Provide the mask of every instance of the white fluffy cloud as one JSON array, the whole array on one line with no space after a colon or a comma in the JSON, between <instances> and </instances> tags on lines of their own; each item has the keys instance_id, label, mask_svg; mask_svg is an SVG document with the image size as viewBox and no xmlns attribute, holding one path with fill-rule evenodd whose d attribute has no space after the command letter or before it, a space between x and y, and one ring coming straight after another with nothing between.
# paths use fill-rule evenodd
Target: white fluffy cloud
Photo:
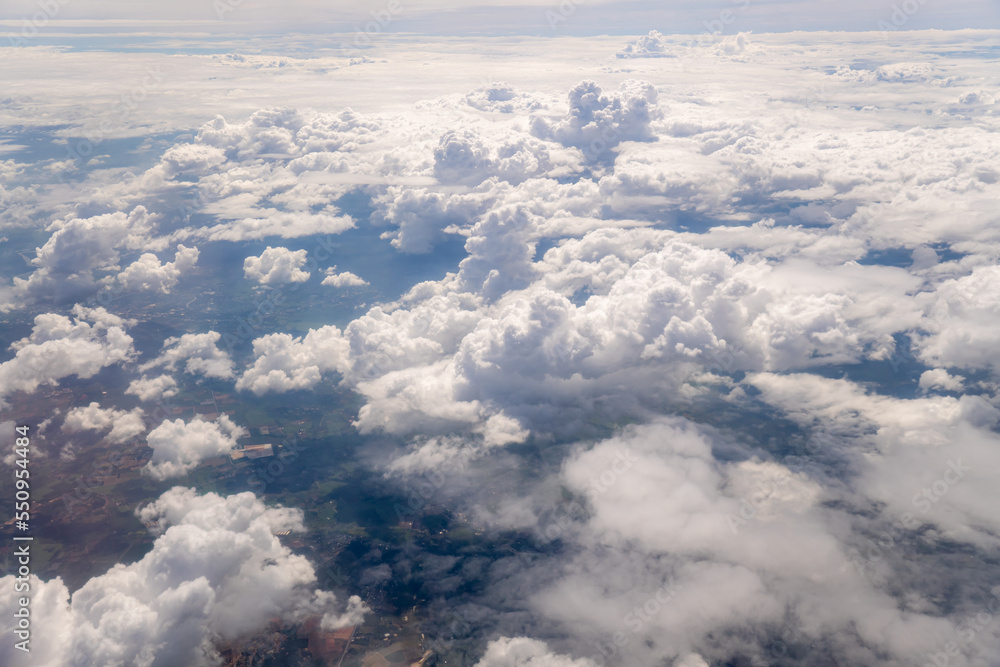
<instances>
[{"instance_id":1,"label":"white fluffy cloud","mask_svg":"<svg viewBox=\"0 0 1000 667\"><path fill-rule=\"evenodd\" d=\"M74 408L67 413L63 423L63 431L76 432L84 430L105 430L112 427L106 438L111 443L123 443L146 431L143 420L144 412L139 408L129 411L110 409L102 409L98 402L91 402L88 406Z\"/></svg>"},{"instance_id":2,"label":"white fluffy cloud","mask_svg":"<svg viewBox=\"0 0 1000 667\"><path fill-rule=\"evenodd\" d=\"M608 150L614 148L624 141L649 141L655 137L650 125L661 114L656 105L658 94L655 87L644 81L629 80L622 83L616 93L604 94L602 89L595 81L584 81L573 88L569 94L569 113L563 118L552 123L537 115L532 124L532 131L536 136L553 139L565 145L581 148L591 160L602 159Z\"/></svg>"},{"instance_id":3,"label":"white fluffy cloud","mask_svg":"<svg viewBox=\"0 0 1000 667\"><path fill-rule=\"evenodd\" d=\"M187 474L205 459L228 454L236 446L237 440L247 434L246 430L232 422L226 415L220 415L216 422L210 422L198 419L185 423L182 419L164 421L147 435L147 445L153 449L152 458L143 470L156 480L162 480Z\"/></svg>"},{"instance_id":4,"label":"white fluffy cloud","mask_svg":"<svg viewBox=\"0 0 1000 667\"><path fill-rule=\"evenodd\" d=\"M319 381L323 372L338 370L346 353L347 345L337 327L325 327L310 331L305 337L295 338L286 334L272 334L254 340L253 347L256 359L253 366L242 374L236 383L236 389L253 391L257 395L272 391L284 391L310 388Z\"/></svg>"},{"instance_id":5,"label":"white fluffy cloud","mask_svg":"<svg viewBox=\"0 0 1000 667\"><path fill-rule=\"evenodd\" d=\"M998 360L993 352L1000 344L1000 265L976 267L969 275L943 281L932 294L923 295L928 299L927 334L915 338L920 356L928 364L976 370L986 368L998 370Z\"/></svg>"},{"instance_id":6,"label":"white fluffy cloud","mask_svg":"<svg viewBox=\"0 0 1000 667\"><path fill-rule=\"evenodd\" d=\"M310 272L302 270L307 260L307 250L292 251L283 247L276 248L268 246L259 257L253 256L246 258L243 265L245 277L263 284L274 284L304 282L310 278Z\"/></svg>"},{"instance_id":7,"label":"white fluffy cloud","mask_svg":"<svg viewBox=\"0 0 1000 667\"><path fill-rule=\"evenodd\" d=\"M670 45L661 33L655 30L651 30L647 35L643 35L633 42L629 43L616 53L616 57L621 59L636 58L654 58L673 57L676 55L670 52Z\"/></svg>"},{"instance_id":8,"label":"white fluffy cloud","mask_svg":"<svg viewBox=\"0 0 1000 667\"><path fill-rule=\"evenodd\" d=\"M471 106L482 111L505 113L532 111L541 107L543 103L534 96L518 90L506 82L493 82L488 85L471 92L465 96L466 102Z\"/></svg>"},{"instance_id":9,"label":"white fluffy cloud","mask_svg":"<svg viewBox=\"0 0 1000 667\"><path fill-rule=\"evenodd\" d=\"M200 374L210 377L223 379L232 377L234 364L228 353L217 346L222 335L217 332L212 331L202 334L184 334L179 337L172 337L164 340L163 351L159 357L143 364L139 368L142 372L162 367L172 372L179 367L185 372L192 374Z\"/></svg>"},{"instance_id":10,"label":"white fluffy cloud","mask_svg":"<svg viewBox=\"0 0 1000 667\"><path fill-rule=\"evenodd\" d=\"M561 161L562 153L555 150L551 155L549 146L533 137L521 135L516 138L499 141L491 141L470 130L460 131L450 130L443 135L434 151L434 175L441 183L476 185L491 177L516 184L533 177L570 172L570 165Z\"/></svg>"},{"instance_id":11,"label":"white fluffy cloud","mask_svg":"<svg viewBox=\"0 0 1000 667\"><path fill-rule=\"evenodd\" d=\"M921 374L919 381L919 386L923 389L937 389L947 391L960 391L964 388L963 377L949 374L946 370L938 368L926 371Z\"/></svg>"},{"instance_id":12,"label":"white fluffy cloud","mask_svg":"<svg viewBox=\"0 0 1000 667\"><path fill-rule=\"evenodd\" d=\"M906 299L906 291L920 283L902 270L847 265L829 272L822 282L808 279L815 265L798 261L774 266L759 260L739 261L722 252L695 246L668 232L600 230L566 242L533 262L531 235L537 224L522 208L495 211L475 227L466 245L469 253L452 282L421 286L393 311L374 310L341 330L328 326L295 343L290 337L268 336L255 343L255 364L239 379L239 387L258 391L308 387L319 381L323 372L338 371L369 400L358 415L360 428L406 432L425 429L432 423L475 426L501 414L541 429L576 429L598 401L610 415L630 412L698 390L692 383L704 369L726 372L757 369L781 370L864 360L900 325L897 315L918 323L920 306ZM844 294L830 294L831 284L842 285ZM321 344L332 351L321 353L310 349Z\"/></svg>"},{"instance_id":13,"label":"white fluffy cloud","mask_svg":"<svg viewBox=\"0 0 1000 667\"><path fill-rule=\"evenodd\" d=\"M370 283L359 276L349 271L337 272L335 267L326 270L326 275L321 284L327 286L340 287L365 286Z\"/></svg>"},{"instance_id":14,"label":"white fluffy cloud","mask_svg":"<svg viewBox=\"0 0 1000 667\"><path fill-rule=\"evenodd\" d=\"M135 395L143 402L158 400L159 399L172 397L178 393L177 381L172 377L168 375L163 375L152 377L148 377L144 375L138 379L131 381L125 393Z\"/></svg>"},{"instance_id":15,"label":"white fluffy cloud","mask_svg":"<svg viewBox=\"0 0 1000 667\"><path fill-rule=\"evenodd\" d=\"M62 378L74 375L83 378L92 377L104 367L128 361L134 356L133 340L124 330L130 322L109 313L103 308L91 309L78 305L73 308L71 317L50 313L36 316L31 334L10 346L16 352L12 358L0 364L0 404L4 397L16 391L32 392L41 385L55 385Z\"/></svg>"},{"instance_id":16,"label":"white fluffy cloud","mask_svg":"<svg viewBox=\"0 0 1000 667\"><path fill-rule=\"evenodd\" d=\"M65 667L81 664L106 665L163 664L202 667L219 664L218 645L260 631L274 618L290 624L321 616L326 628L358 624L367 610L356 595L341 605L330 592L315 589L316 575L310 562L282 545L274 533L303 529L301 511L282 507L268 507L250 493L224 497L211 493L199 496L193 489L175 487L138 511L138 517L158 534L151 551L136 563L118 565L89 581L71 595L60 578L45 581L31 574L31 616L34 632L29 661L8 641L0 649L0 658L6 666L26 664ZM2 579L4 591L0 595L1 629L12 637L18 593L14 590L14 574ZM41 628L53 628L42 641Z\"/></svg>"},{"instance_id":17,"label":"white fluffy cloud","mask_svg":"<svg viewBox=\"0 0 1000 667\"><path fill-rule=\"evenodd\" d=\"M139 249L147 243L152 229L152 217L144 206L137 206L129 213L118 212L86 218L72 218L54 223L48 228L53 234L42 247L36 249L36 257L31 261L36 270L26 279L14 278L14 291L21 301L78 298L96 289L93 271L116 267L121 249Z\"/></svg>"},{"instance_id":18,"label":"white fluffy cloud","mask_svg":"<svg viewBox=\"0 0 1000 667\"><path fill-rule=\"evenodd\" d=\"M157 291L166 294L177 284L178 279L182 273L188 271L196 265L199 254L197 247L188 248L182 245L178 245L173 262L165 262L161 264L154 253L145 253L117 276L118 280L128 289Z\"/></svg>"}]
</instances>

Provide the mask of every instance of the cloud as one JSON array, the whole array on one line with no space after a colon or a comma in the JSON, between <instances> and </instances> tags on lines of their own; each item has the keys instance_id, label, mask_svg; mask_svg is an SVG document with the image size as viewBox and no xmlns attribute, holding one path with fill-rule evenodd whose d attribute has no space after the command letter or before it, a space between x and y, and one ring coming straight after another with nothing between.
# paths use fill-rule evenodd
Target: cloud
<instances>
[{"instance_id":1,"label":"cloud","mask_svg":"<svg viewBox=\"0 0 1000 667\"><path fill-rule=\"evenodd\" d=\"M253 216L241 218L230 223L222 223L209 227L182 230L175 233L174 237L182 240L186 238L202 238L212 241L228 241L233 242L262 239L272 236L284 238L295 238L320 234L337 234L354 227L354 222L350 217L325 214L312 214L301 212L292 213L272 210L252 211ZM217 209L211 206L204 209L209 213L216 213Z\"/></svg>"},{"instance_id":2,"label":"cloud","mask_svg":"<svg viewBox=\"0 0 1000 667\"><path fill-rule=\"evenodd\" d=\"M477 185L491 177L515 184L532 177L563 174L571 171L571 164L560 151L550 151L549 146L533 137L522 134L500 140L490 140L471 130L449 130L442 135L434 154L434 175L441 183L452 184Z\"/></svg>"},{"instance_id":3,"label":"cloud","mask_svg":"<svg viewBox=\"0 0 1000 667\"><path fill-rule=\"evenodd\" d=\"M617 92L605 94L596 82L588 80L578 84L569 93L569 112L561 119L551 122L538 115L533 118L531 129L535 136L552 139L564 145L579 147L592 161L605 157L607 151L616 147L623 141L649 141L656 138L650 123L659 117L660 112L656 104L658 95L655 87L648 82L629 80L622 83Z\"/></svg>"},{"instance_id":4,"label":"cloud","mask_svg":"<svg viewBox=\"0 0 1000 667\"><path fill-rule=\"evenodd\" d=\"M748 375L746 382L761 391L763 401L781 409L788 418L813 430L815 439L838 442L837 448L823 453L846 460L856 472L855 486L868 497L883 505L881 522L891 525L897 521L909 526L934 525L939 537L991 548L999 542L989 510L992 501L991 479L979 473L999 464L1000 438L993 430L1000 419L1000 409L982 396L932 396L908 400L877 394L847 380L835 380L804 374L779 375L766 373Z\"/></svg>"},{"instance_id":5,"label":"cloud","mask_svg":"<svg viewBox=\"0 0 1000 667\"><path fill-rule=\"evenodd\" d=\"M165 151L160 161L164 176L168 178L175 178L179 176L203 176L213 172L227 161L226 153L223 149L213 146L197 144L178 144Z\"/></svg>"},{"instance_id":6,"label":"cloud","mask_svg":"<svg viewBox=\"0 0 1000 667\"><path fill-rule=\"evenodd\" d=\"M244 262L244 276L261 284L275 284L299 282L304 282L309 279L310 273L301 269L307 261L307 250L292 251L283 247L276 248L268 246L259 257L247 257Z\"/></svg>"},{"instance_id":7,"label":"cloud","mask_svg":"<svg viewBox=\"0 0 1000 667\"><path fill-rule=\"evenodd\" d=\"M676 54L669 52L669 44L662 34L655 30L651 30L647 35L643 35L633 42L631 42L617 52L616 57L620 59L641 58L652 58L675 57Z\"/></svg>"},{"instance_id":8,"label":"cloud","mask_svg":"<svg viewBox=\"0 0 1000 667\"><path fill-rule=\"evenodd\" d=\"M329 326L310 331L305 337L296 338L286 334L270 334L253 341L255 364L241 375L236 383L237 390L248 390L258 395L271 391L285 391L310 388L318 382L323 372L337 370L342 367L342 360L347 350L347 344L338 328Z\"/></svg>"},{"instance_id":9,"label":"cloud","mask_svg":"<svg viewBox=\"0 0 1000 667\"><path fill-rule=\"evenodd\" d=\"M174 378L168 375L162 375L154 377L148 377L144 374L141 378L131 381L125 393L136 395L141 401L146 402L172 397L178 393L177 383Z\"/></svg>"},{"instance_id":10,"label":"cloud","mask_svg":"<svg viewBox=\"0 0 1000 667\"><path fill-rule=\"evenodd\" d=\"M155 359L140 365L139 370L143 372L162 367L173 372L180 366L183 371L192 374L201 374L207 377L225 379L233 376L234 363L228 353L217 347L222 335L217 332L212 331L202 334L184 334L179 337L170 337L163 342L163 352Z\"/></svg>"},{"instance_id":11,"label":"cloud","mask_svg":"<svg viewBox=\"0 0 1000 667\"><path fill-rule=\"evenodd\" d=\"M211 76L226 84L226 106L210 94L140 107L129 133L153 126L192 134L130 174L107 163L77 175L83 184L0 194L40 219L83 220L75 234L97 249L90 275L117 276L122 256L165 252L187 238L227 242L341 232L366 216L400 253L427 253L462 236L465 255L402 258L430 268L437 279L401 288L358 318L307 331L258 332L251 359L237 373L212 332L172 339L127 390L145 400L178 391L175 381L155 368L236 378L236 387L259 396L337 382L361 401L355 426L391 451L376 463L389 486L442 472L435 501L477 531L519 531L516 553L496 558L409 550L391 567L392 576L429 593L427 637L447 638L447 613L469 612L469 654L502 664L853 664L922 665L962 635L963 619L978 613L974 596L995 584L996 494L988 471L997 469L996 329L997 179L989 64L980 57L991 33L898 32L884 42L861 35L739 34L715 38L671 59L616 58L625 38L519 40L516 59L505 58L492 43L437 44L448 63L464 62L445 77L408 40L374 43L364 70L374 78L392 71L393 106L368 75L346 74L332 56L185 56L173 88L205 91ZM164 422L163 474L189 470L204 456L226 452L234 435L219 424ZM0 101L4 113L29 126L43 122L20 110L48 104L78 132L94 115L43 90L33 100ZM999 646L993 627L948 653L953 664L986 664ZM170 221L159 239L93 213L135 209L141 201L152 220ZM662 56L685 39L651 32L622 50L632 56ZM337 108L348 98L357 109L328 114L272 106L305 84L312 107ZM159 275L167 265L146 254L134 270ZM26 56L12 53L12 67L27 70ZM333 269L324 283L354 280ZM316 53L301 36L290 47ZM311 266L288 262L286 276ZM66 217L79 192L91 193Z\"/></svg>"},{"instance_id":12,"label":"cloud","mask_svg":"<svg viewBox=\"0 0 1000 667\"><path fill-rule=\"evenodd\" d=\"M933 293L922 295L927 303L926 334L914 337L920 358L930 365L963 368L971 370L997 369L997 358L990 352L1000 344L1000 299L1000 267L996 266L976 267L969 275L943 281Z\"/></svg>"},{"instance_id":13,"label":"cloud","mask_svg":"<svg viewBox=\"0 0 1000 667\"><path fill-rule=\"evenodd\" d=\"M616 436L574 448L549 480L534 482L527 498L507 493L499 504L494 493L482 494L479 510L486 521L500 521L500 528L527 528L544 543L559 540L558 556L518 559L514 570L497 570L480 601L498 618L518 622L507 595L513 590L526 591L533 625L552 638L549 644L571 646L573 659L602 664L659 664L704 665L739 655L751 661L773 661L789 654L810 664L821 657L853 664L916 664L955 638L973 604L945 612L925 597L928 593L914 571L902 585L908 596L889 586L876 585L858 571L860 535L852 535L850 526L862 533L868 530L862 500L852 498L852 491L781 463L754 457L719 460L712 449L727 447L711 430L679 418L662 419L625 429ZM979 648L966 643L959 651L964 664L973 664ZM890 559L891 549L903 549L898 532L894 548L883 540L882 563ZM993 630L979 638L984 647L998 645ZM509 513L505 504L522 508Z\"/></svg>"},{"instance_id":14,"label":"cloud","mask_svg":"<svg viewBox=\"0 0 1000 667\"><path fill-rule=\"evenodd\" d=\"M149 552L133 564L120 564L88 581L71 595L60 577L45 582L32 573L28 579L31 592L31 617L34 627L60 628L43 642L32 636L30 663L56 667L68 667L79 664L164 664L206 667L220 661L219 646L263 630L273 618L287 624L298 624L310 617L321 616L325 627L359 624L367 610L358 597L352 596L344 606L329 592L315 589L316 575L308 559L292 553L273 533L303 529L301 511L283 507L268 507L249 492L225 497L210 493L199 496L194 489L175 487L137 511L138 517L158 535ZM3 578L4 591L0 596L3 631L12 637L17 599L13 574ZM5 642L0 652L4 665L27 664L12 642Z\"/></svg>"},{"instance_id":15,"label":"cloud","mask_svg":"<svg viewBox=\"0 0 1000 667\"><path fill-rule=\"evenodd\" d=\"M564 655L557 655L550 653L544 642L522 637L515 638L503 637L490 643L481 659L476 663L477 667L592 667L596 665L592 660L574 660Z\"/></svg>"},{"instance_id":16,"label":"cloud","mask_svg":"<svg viewBox=\"0 0 1000 667\"><path fill-rule=\"evenodd\" d=\"M468 256L459 263L459 281L472 292L481 292L489 298L494 299L505 293L528 285L535 274L531 265L534 247L527 235L533 224L532 215L523 207L510 207L500 210L495 210L474 226L465 245Z\"/></svg>"},{"instance_id":17,"label":"cloud","mask_svg":"<svg viewBox=\"0 0 1000 667\"><path fill-rule=\"evenodd\" d=\"M66 415L62 427L64 431L75 432L86 430L93 430L102 431L111 426L111 432L105 437L108 442L121 444L145 432L146 428L143 422L144 411L139 408L129 411L109 409L102 409L98 402L91 402L88 406L72 408Z\"/></svg>"},{"instance_id":18,"label":"cloud","mask_svg":"<svg viewBox=\"0 0 1000 667\"><path fill-rule=\"evenodd\" d=\"M116 268L121 249L139 249L147 243L152 230L153 219L144 206L137 206L128 214L118 212L83 218L73 218L53 223L47 229L54 232L42 247L36 249L36 255L31 264L37 268L27 279L15 277L13 282L15 291L21 300L34 301L78 299L98 289L94 279L94 270Z\"/></svg>"},{"instance_id":19,"label":"cloud","mask_svg":"<svg viewBox=\"0 0 1000 667\"><path fill-rule=\"evenodd\" d=\"M10 345L15 352L14 357L0 364L0 400L16 391L32 392L40 386L57 384L60 379L74 375L83 378L91 378L104 367L128 361L134 356L133 340L125 331L125 326L136 323L113 315L102 308L90 309L77 304L72 310L73 317L50 313L35 316L32 334Z\"/></svg>"},{"instance_id":20,"label":"cloud","mask_svg":"<svg viewBox=\"0 0 1000 667\"><path fill-rule=\"evenodd\" d=\"M237 440L248 434L245 429L235 424L225 415L220 415L216 422L210 422L199 419L185 423L182 419L164 421L147 435L147 445L153 449L152 458L144 468L144 472L159 481L187 474L206 459L227 454L236 446Z\"/></svg>"},{"instance_id":21,"label":"cloud","mask_svg":"<svg viewBox=\"0 0 1000 667\"><path fill-rule=\"evenodd\" d=\"M261 109L242 122L229 123L222 115L203 125L190 143L179 143L165 150L158 163L137 176L119 183L103 184L97 196L113 201L130 200L147 202L174 215L179 208L185 224L198 219L200 224L176 228L158 241L160 246L201 240L234 242L272 237L296 238L318 234L336 234L354 227L355 222L330 203L349 190L339 183L327 182L327 177L338 172L371 172L359 151L381 133L378 124L348 109L336 115L315 113L305 116L290 108ZM191 218L196 212L208 218Z\"/></svg>"},{"instance_id":22,"label":"cloud","mask_svg":"<svg viewBox=\"0 0 1000 667\"><path fill-rule=\"evenodd\" d=\"M336 273L336 266L325 270L326 275L321 284L327 286L340 287L363 286L370 285L367 281L353 273L348 271Z\"/></svg>"},{"instance_id":23,"label":"cloud","mask_svg":"<svg viewBox=\"0 0 1000 667\"><path fill-rule=\"evenodd\" d=\"M399 186L391 186L372 200L377 208L375 215L379 221L395 225L398 229L384 234L398 250L408 253L427 253L452 230L456 232L471 225L475 219L487 211L491 203L495 201L499 187L496 181L486 180L467 192L448 194L428 189Z\"/></svg>"},{"instance_id":24,"label":"cloud","mask_svg":"<svg viewBox=\"0 0 1000 667\"><path fill-rule=\"evenodd\" d=\"M922 373L919 379L919 386L923 389L937 389L945 391L961 391L964 387L963 378L960 376L952 375L944 369L932 369Z\"/></svg>"},{"instance_id":25,"label":"cloud","mask_svg":"<svg viewBox=\"0 0 1000 667\"><path fill-rule=\"evenodd\" d=\"M705 370L725 373L762 368L779 370L862 361L904 321L919 322L919 307L904 294L920 283L901 270L850 265L826 273L823 281L809 282L812 264L796 262L773 266L756 260L738 262L725 253L689 244L671 233L652 230L600 230L563 243L534 262L531 238L535 219L518 208L496 211L477 225L467 244L469 253L455 278L414 289L412 297L387 314L381 309L347 325L342 334L352 343L327 369L338 371L369 400L359 413L359 427L404 432L482 422L501 413L534 431L556 426L566 434L583 425L598 403L610 418L699 393ZM435 326L411 327L414 321L435 322ZM375 375L356 375L361 368L376 370ZM838 294L827 292L839 280Z\"/></svg>"},{"instance_id":26,"label":"cloud","mask_svg":"<svg viewBox=\"0 0 1000 667\"><path fill-rule=\"evenodd\" d=\"M480 110L497 113L510 113L530 111L536 110L542 106L542 102L529 94L517 91L514 87L505 82L494 82L486 86L480 87L466 95L465 99L468 105Z\"/></svg>"},{"instance_id":27,"label":"cloud","mask_svg":"<svg viewBox=\"0 0 1000 667\"><path fill-rule=\"evenodd\" d=\"M178 245L173 262L166 262L161 264L154 253L145 253L117 276L117 280L123 284L127 289L142 290L151 290L166 294L177 284L178 279L182 273L188 271L196 265L199 254L197 247L188 248L183 245Z\"/></svg>"}]
</instances>

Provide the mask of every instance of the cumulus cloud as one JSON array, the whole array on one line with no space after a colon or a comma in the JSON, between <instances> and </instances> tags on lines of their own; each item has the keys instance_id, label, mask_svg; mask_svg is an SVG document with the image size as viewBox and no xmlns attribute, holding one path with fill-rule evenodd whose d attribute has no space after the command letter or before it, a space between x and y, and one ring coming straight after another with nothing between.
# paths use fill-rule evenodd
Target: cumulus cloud
<instances>
[{"instance_id":1,"label":"cumulus cloud","mask_svg":"<svg viewBox=\"0 0 1000 667\"><path fill-rule=\"evenodd\" d=\"M150 552L133 564L121 564L91 579L71 595L60 577L47 581L30 574L31 618L35 627L59 628L43 642L32 641L31 664L62 667L80 664L164 664L206 667L220 662L219 646L264 629L273 618L291 625L313 617L320 617L326 628L360 624L367 609L355 595L344 605L329 592L316 589L316 574L310 562L282 545L275 533L303 529L301 510L267 506L248 492L226 497L210 493L199 496L194 489L175 487L137 511L138 517L158 535ZM13 637L14 612L18 607L13 574L3 578L4 591L0 596L4 632ZM5 642L0 651L4 664L20 665L23 658L12 642Z\"/></svg>"},{"instance_id":2,"label":"cumulus cloud","mask_svg":"<svg viewBox=\"0 0 1000 667\"><path fill-rule=\"evenodd\" d=\"M117 276L117 280L128 289L141 290L151 290L166 294L177 284L178 279L182 273L188 271L196 265L199 254L197 247L188 248L179 243L173 261L161 263L154 253L145 253Z\"/></svg>"},{"instance_id":3,"label":"cumulus cloud","mask_svg":"<svg viewBox=\"0 0 1000 667\"><path fill-rule=\"evenodd\" d=\"M244 262L244 276L261 284L276 284L300 282L305 282L310 278L310 272L302 270L307 260L307 250L292 251L283 247L276 248L268 246L259 257L253 256L246 258Z\"/></svg>"},{"instance_id":4,"label":"cumulus cloud","mask_svg":"<svg viewBox=\"0 0 1000 667\"><path fill-rule=\"evenodd\" d=\"M217 345L222 336L217 332L212 331L202 334L184 334L179 337L170 337L163 342L163 352L158 357L139 366L139 370L143 372L162 367L172 372L179 368L187 373L204 375L208 377L225 379L233 376L234 363L227 352L220 349ZM165 380L159 379L156 383L164 388L168 388ZM139 387L150 388L141 384L136 386L136 392L140 391Z\"/></svg>"},{"instance_id":5,"label":"cumulus cloud","mask_svg":"<svg viewBox=\"0 0 1000 667\"><path fill-rule=\"evenodd\" d=\"M336 267L332 267L325 270L326 275L321 284L326 286L341 287L364 286L370 284L366 280L349 271L337 272Z\"/></svg>"},{"instance_id":6,"label":"cumulus cloud","mask_svg":"<svg viewBox=\"0 0 1000 667\"><path fill-rule=\"evenodd\" d=\"M158 163L139 175L119 183L103 186L101 195L112 201L128 200L147 201L151 195L169 205L172 212L179 208L183 222L190 222L194 212L209 217L201 224L176 228L167 236L157 241L161 247L175 242L260 240L269 237L296 238L318 234L337 234L354 227L354 220L330 203L348 190L342 184L329 181L329 176L353 170L368 173L374 168L359 162L354 153L381 133L379 124L348 109L340 113L303 115L293 109L276 108L257 111L244 120L232 123L220 116L202 126L191 142L178 144L165 151Z\"/></svg>"},{"instance_id":7,"label":"cumulus cloud","mask_svg":"<svg viewBox=\"0 0 1000 667\"><path fill-rule=\"evenodd\" d=\"M143 402L158 400L159 399L172 397L178 393L177 381L172 377L168 375L162 375L153 377L143 376L135 380L131 381L125 393L135 395Z\"/></svg>"},{"instance_id":8,"label":"cumulus cloud","mask_svg":"<svg viewBox=\"0 0 1000 667\"><path fill-rule=\"evenodd\" d=\"M550 122L540 115L533 119L531 129L535 136L552 139L564 145L581 148L593 161L602 158L608 150L614 148L624 141L649 141L656 138L650 123L661 115L657 105L658 94L655 87L648 82L629 80L621 84L618 91L606 95L595 81L583 81L569 92L569 110L564 118Z\"/></svg>"},{"instance_id":9,"label":"cumulus cloud","mask_svg":"<svg viewBox=\"0 0 1000 667\"><path fill-rule=\"evenodd\" d=\"M550 152L549 146L533 137L522 134L502 140L491 140L471 130L450 130L441 136L438 146L434 151L434 175L441 183L452 184L478 185L490 177L516 184L533 177L548 175L564 175L571 172L572 165L565 156L557 151Z\"/></svg>"},{"instance_id":10,"label":"cumulus cloud","mask_svg":"<svg viewBox=\"0 0 1000 667\"><path fill-rule=\"evenodd\" d=\"M311 388L319 381L323 372L341 369L348 344L337 327L330 326L311 331L304 337L296 338L286 334L272 334L253 340L255 363L239 377L236 383L237 390L249 390L259 395L271 391L285 391Z\"/></svg>"},{"instance_id":11,"label":"cumulus cloud","mask_svg":"<svg viewBox=\"0 0 1000 667\"><path fill-rule=\"evenodd\" d=\"M494 82L486 86L479 88L467 94L465 98L468 105L483 111L507 113L530 111L536 110L542 106L542 102L531 95L517 90L507 82Z\"/></svg>"},{"instance_id":12,"label":"cumulus cloud","mask_svg":"<svg viewBox=\"0 0 1000 667\"><path fill-rule=\"evenodd\" d=\"M496 211L476 226L466 245L469 253L456 276L438 285L420 286L395 309L375 309L340 330L333 326L315 330L303 339L274 334L255 341L255 363L237 383L256 392L313 386L325 372L337 372L368 399L357 421L360 428L407 432L445 424L478 427L501 413L531 429L577 429L598 402L610 417L698 393L704 369L724 373L761 368L779 370L864 360L897 328L896 315L919 322L919 307L904 295L920 282L901 270L850 265L829 273L822 282L805 280L809 264L793 263L772 267L763 261L739 261L720 251L698 247L665 232L646 230L592 232L549 251L541 261L533 261L531 234L535 219L520 208ZM830 281L841 281L846 294L829 294Z\"/></svg>"},{"instance_id":13,"label":"cumulus cloud","mask_svg":"<svg viewBox=\"0 0 1000 667\"><path fill-rule=\"evenodd\" d=\"M427 253L450 232L458 232L471 226L489 207L497 198L497 183L489 179L472 188L469 192L449 194L423 188L392 186L372 201L377 207L376 216L380 221L394 225L398 229L384 234L398 250L408 253Z\"/></svg>"},{"instance_id":14,"label":"cumulus cloud","mask_svg":"<svg viewBox=\"0 0 1000 667\"><path fill-rule=\"evenodd\" d=\"M739 59L741 55L760 48L752 43L751 33L740 32L735 35L728 35L716 41L712 46L712 50L718 55L727 56L733 59Z\"/></svg>"},{"instance_id":15,"label":"cumulus cloud","mask_svg":"<svg viewBox=\"0 0 1000 667\"><path fill-rule=\"evenodd\" d=\"M36 249L36 255L31 263L36 268L28 279L14 277L15 294L23 301L76 299L96 290L94 270L116 268L121 249L139 249L148 242L153 226L153 218L144 206L137 206L130 213L118 212L83 218L72 218L52 223L48 229L53 234L42 247Z\"/></svg>"},{"instance_id":16,"label":"cumulus cloud","mask_svg":"<svg viewBox=\"0 0 1000 667\"><path fill-rule=\"evenodd\" d=\"M961 391L964 387L963 377L949 374L945 369L938 368L926 371L922 373L919 379L919 386L923 389L937 389L947 391Z\"/></svg>"},{"instance_id":17,"label":"cumulus cloud","mask_svg":"<svg viewBox=\"0 0 1000 667\"><path fill-rule=\"evenodd\" d=\"M110 409L102 409L98 402L91 402L88 406L73 408L67 413L63 423L63 430L73 432L88 430L102 431L111 427L110 433L105 436L107 441L114 443L123 443L141 434L146 430L143 420L144 413L142 409L138 408L129 411Z\"/></svg>"},{"instance_id":18,"label":"cumulus cloud","mask_svg":"<svg viewBox=\"0 0 1000 667\"><path fill-rule=\"evenodd\" d=\"M625 46L616 53L616 57L621 59L638 58L653 58L672 57L676 54L669 53L669 44L662 34L655 30L651 30L647 35L643 35L633 42L631 42Z\"/></svg>"},{"instance_id":19,"label":"cumulus cloud","mask_svg":"<svg viewBox=\"0 0 1000 667\"><path fill-rule=\"evenodd\" d=\"M997 358L992 352L1000 342L1000 266L975 267L967 276L943 281L933 293L922 295L927 303L926 334L914 337L921 359L932 365L963 368L974 370L988 368L997 369Z\"/></svg>"},{"instance_id":20,"label":"cumulus cloud","mask_svg":"<svg viewBox=\"0 0 1000 667\"><path fill-rule=\"evenodd\" d=\"M57 384L60 379L74 375L83 378L92 377L104 367L128 361L134 356L133 340L125 331L125 326L136 323L108 313L104 308L91 309L77 304L72 310L72 317L51 313L35 316L32 334L11 344L14 357L0 364L0 400L16 391L31 392L40 386Z\"/></svg>"},{"instance_id":21,"label":"cumulus cloud","mask_svg":"<svg viewBox=\"0 0 1000 667\"><path fill-rule=\"evenodd\" d=\"M474 226L465 245L468 256L459 263L459 281L472 292L481 292L489 298L494 299L507 292L526 286L534 275L532 264L534 246L529 235L533 220L532 214L523 207L510 207L494 211Z\"/></svg>"},{"instance_id":22,"label":"cumulus cloud","mask_svg":"<svg viewBox=\"0 0 1000 667\"><path fill-rule=\"evenodd\" d=\"M159 481L187 474L201 463L205 459L228 454L236 446L237 440L247 434L246 430L232 422L226 415L221 415L216 422L210 422L199 419L185 423L182 419L164 421L147 435L147 445L153 449L152 457L143 471Z\"/></svg>"}]
</instances>

